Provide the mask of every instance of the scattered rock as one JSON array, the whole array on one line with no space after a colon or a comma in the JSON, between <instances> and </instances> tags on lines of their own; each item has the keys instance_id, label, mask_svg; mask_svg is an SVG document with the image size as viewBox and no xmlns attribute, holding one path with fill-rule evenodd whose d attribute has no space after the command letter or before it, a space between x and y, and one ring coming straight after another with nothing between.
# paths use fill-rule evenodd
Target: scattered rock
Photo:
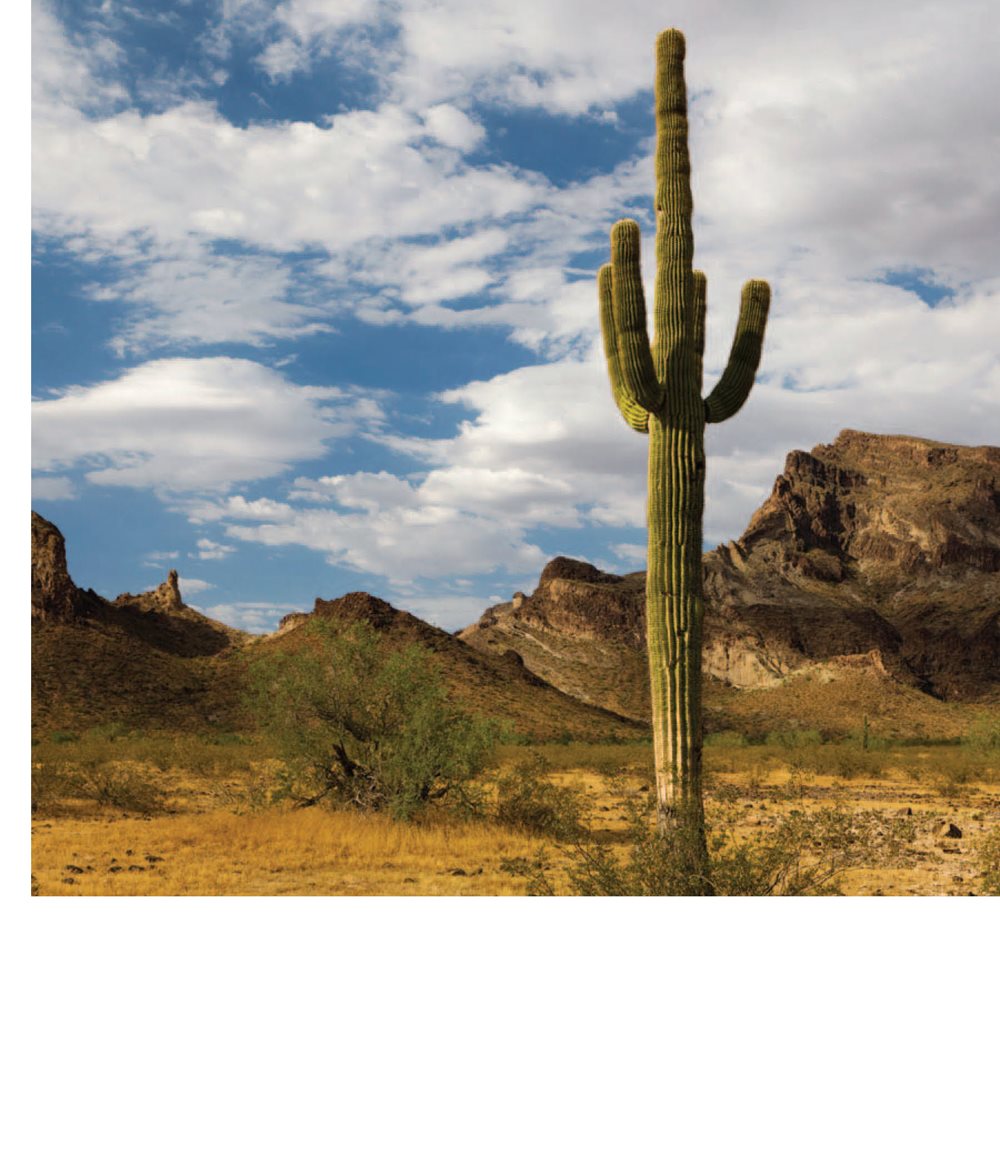
<instances>
[{"instance_id":1,"label":"scattered rock","mask_svg":"<svg viewBox=\"0 0 1000 1167\"><path fill-rule=\"evenodd\" d=\"M117 865L113 865L108 868L109 873L117 873L122 871L124 867Z\"/></svg>"},{"instance_id":2,"label":"scattered rock","mask_svg":"<svg viewBox=\"0 0 1000 1167\"><path fill-rule=\"evenodd\" d=\"M147 854L145 857L146 862L153 864L159 863L164 861L162 857L155 855Z\"/></svg>"},{"instance_id":3,"label":"scattered rock","mask_svg":"<svg viewBox=\"0 0 1000 1167\"><path fill-rule=\"evenodd\" d=\"M962 831L955 823L949 823L941 827L940 834L943 837L958 839L964 835Z\"/></svg>"},{"instance_id":4,"label":"scattered rock","mask_svg":"<svg viewBox=\"0 0 1000 1167\"><path fill-rule=\"evenodd\" d=\"M64 870L73 874L83 874L84 872L83 868L72 864L68 864L64 866Z\"/></svg>"},{"instance_id":5,"label":"scattered rock","mask_svg":"<svg viewBox=\"0 0 1000 1167\"><path fill-rule=\"evenodd\" d=\"M456 869L451 869L449 873L453 876L467 876L466 870L462 868L454 868Z\"/></svg>"},{"instance_id":6,"label":"scattered rock","mask_svg":"<svg viewBox=\"0 0 1000 1167\"><path fill-rule=\"evenodd\" d=\"M143 865L132 864L127 868L131 872L139 872L147 870Z\"/></svg>"},{"instance_id":7,"label":"scattered rock","mask_svg":"<svg viewBox=\"0 0 1000 1167\"><path fill-rule=\"evenodd\" d=\"M73 877L72 876L61 879L64 884L74 884L78 881Z\"/></svg>"}]
</instances>

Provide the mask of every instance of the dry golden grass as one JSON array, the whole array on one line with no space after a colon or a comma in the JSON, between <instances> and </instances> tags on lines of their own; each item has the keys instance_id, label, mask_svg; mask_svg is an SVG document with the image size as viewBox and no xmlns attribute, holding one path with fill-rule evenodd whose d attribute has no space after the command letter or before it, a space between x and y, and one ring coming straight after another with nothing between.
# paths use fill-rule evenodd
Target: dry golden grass
<instances>
[{"instance_id":1,"label":"dry golden grass","mask_svg":"<svg viewBox=\"0 0 1000 1167\"><path fill-rule=\"evenodd\" d=\"M139 741L133 746L86 741L42 744L36 774L56 776L53 788L41 799L33 825L33 878L39 895L513 895L525 893L526 881L502 869L503 860L532 858L544 842L557 886L566 887L558 872L567 859L551 841L485 819L462 823L441 813L419 824L326 809L291 810L269 806L275 764L253 757L253 746L227 741L211 746L181 738L169 751L161 741ZM843 877L847 894L952 895L980 890L976 844L1000 825L1000 772L991 756L963 746L897 747L864 751L856 743L747 746L723 741L707 747L709 822L726 825L734 839L766 836L791 812L836 808L884 827L887 838L898 834L894 822L904 815L913 835L905 847ZM607 788L610 774L625 772L633 789L647 788L652 778L648 745L566 745L506 748L501 759L504 770L527 764L555 782L580 789L593 839L624 848L626 816ZM68 795L58 782L75 771L87 780L83 795L72 785ZM962 837L942 839L941 828L954 822ZM93 796L110 785L110 799L101 806ZM142 805L152 789L158 795L153 805ZM131 781L139 802L130 806ZM142 760L127 761L130 747Z\"/></svg>"},{"instance_id":2,"label":"dry golden grass","mask_svg":"<svg viewBox=\"0 0 1000 1167\"><path fill-rule=\"evenodd\" d=\"M349 812L331 812L318 807L299 811L269 811L245 816L224 811L149 818L45 819L33 827L33 873L40 895L522 895L522 883L499 870L502 858L527 855L537 847L537 840L480 823L440 822L418 826Z\"/></svg>"}]
</instances>

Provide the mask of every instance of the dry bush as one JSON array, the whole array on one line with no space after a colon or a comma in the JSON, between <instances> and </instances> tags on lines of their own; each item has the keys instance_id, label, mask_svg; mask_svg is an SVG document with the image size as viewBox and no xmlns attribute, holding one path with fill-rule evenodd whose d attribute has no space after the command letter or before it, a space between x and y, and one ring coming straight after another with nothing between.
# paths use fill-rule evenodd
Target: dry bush
<instances>
[{"instance_id":1,"label":"dry bush","mask_svg":"<svg viewBox=\"0 0 1000 1167\"><path fill-rule=\"evenodd\" d=\"M587 809L587 799L579 789L553 783L544 778L548 768L544 755L536 750L532 756L520 762L511 773L497 778L495 819L503 827L536 835L542 835L561 841L571 841L581 837L585 829L583 823Z\"/></svg>"},{"instance_id":2,"label":"dry bush","mask_svg":"<svg viewBox=\"0 0 1000 1167\"><path fill-rule=\"evenodd\" d=\"M916 835L916 826L909 818L892 818L875 811L852 813L838 806L810 813L794 809L769 833L749 840L738 835L729 820L720 819L707 830L710 859L708 879L693 875L699 840L681 829L662 836L655 830L652 799L642 799L620 782L611 787L611 796L628 819L627 845L624 849L582 840L561 851L567 862L563 872L571 894L590 896L669 896L702 894L730 896L793 896L841 894L839 877L852 868L897 861ZM531 869L521 872L528 878L528 894L556 895L553 876L540 855Z\"/></svg>"},{"instance_id":3,"label":"dry bush","mask_svg":"<svg viewBox=\"0 0 1000 1167\"><path fill-rule=\"evenodd\" d=\"M995 896L1000 895L1000 828L994 828L979 841L976 848L976 857L979 867L979 877L982 890L985 894Z\"/></svg>"}]
</instances>

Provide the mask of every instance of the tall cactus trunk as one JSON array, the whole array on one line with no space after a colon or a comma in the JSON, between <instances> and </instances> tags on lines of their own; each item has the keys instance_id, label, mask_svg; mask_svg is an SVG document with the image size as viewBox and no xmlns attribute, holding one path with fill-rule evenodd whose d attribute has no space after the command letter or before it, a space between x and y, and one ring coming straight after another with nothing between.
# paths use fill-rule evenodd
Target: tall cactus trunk
<instances>
[{"instance_id":1,"label":"tall cactus trunk","mask_svg":"<svg viewBox=\"0 0 1000 1167\"><path fill-rule=\"evenodd\" d=\"M739 320L727 368L709 397L702 399L706 283L703 273L693 270L693 239L683 35L673 28L660 34L656 48L656 260L653 346L649 345L639 257L640 229L633 220L618 221L611 233L611 263L602 267L598 279L602 331L613 396L626 422L649 439L647 605L647 634L659 826L684 845L694 889L709 887L701 775L702 741L701 667L703 612L702 577L702 522L705 475L704 430L706 423L722 421L736 413L749 395L759 362L770 296L768 284L754 279L743 287Z\"/></svg>"},{"instance_id":2,"label":"tall cactus trunk","mask_svg":"<svg viewBox=\"0 0 1000 1167\"><path fill-rule=\"evenodd\" d=\"M703 606L701 556L705 464L702 427L663 422L655 416L649 419L648 550L646 585L646 616L655 766L660 830L681 826L692 832L698 847L704 845L701 779L702 737L701 664Z\"/></svg>"}]
</instances>

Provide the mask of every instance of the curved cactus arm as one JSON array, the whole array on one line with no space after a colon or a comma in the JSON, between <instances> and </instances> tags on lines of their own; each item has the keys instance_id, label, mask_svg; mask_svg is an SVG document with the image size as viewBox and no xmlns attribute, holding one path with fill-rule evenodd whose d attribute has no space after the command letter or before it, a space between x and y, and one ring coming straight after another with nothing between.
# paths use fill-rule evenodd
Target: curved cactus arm
<instances>
[{"instance_id":1,"label":"curved cactus arm","mask_svg":"<svg viewBox=\"0 0 1000 1167\"><path fill-rule=\"evenodd\" d=\"M705 400L705 419L711 423L724 421L735 414L743 405L752 387L760 359L770 300L770 287L765 281L752 280L743 285L739 318L727 366L715 388Z\"/></svg>"},{"instance_id":2,"label":"curved cactus arm","mask_svg":"<svg viewBox=\"0 0 1000 1167\"><path fill-rule=\"evenodd\" d=\"M648 432L648 413L632 399L622 378L613 310L613 277L611 264L605 264L598 272L598 288L601 326L610 383L614 400L627 424L638 432Z\"/></svg>"},{"instance_id":3,"label":"curved cactus arm","mask_svg":"<svg viewBox=\"0 0 1000 1167\"><path fill-rule=\"evenodd\" d=\"M612 293L613 317L622 383L636 403L648 412L656 410L662 405L663 391L657 379L647 333L645 304L640 265L640 228L634 220L621 220L611 230Z\"/></svg>"},{"instance_id":4,"label":"curved cactus arm","mask_svg":"<svg viewBox=\"0 0 1000 1167\"><path fill-rule=\"evenodd\" d=\"M705 330L707 291L707 278L704 272L696 269L693 273L692 320L692 342L693 370L696 382L700 390L703 374L703 360L705 344Z\"/></svg>"}]
</instances>

